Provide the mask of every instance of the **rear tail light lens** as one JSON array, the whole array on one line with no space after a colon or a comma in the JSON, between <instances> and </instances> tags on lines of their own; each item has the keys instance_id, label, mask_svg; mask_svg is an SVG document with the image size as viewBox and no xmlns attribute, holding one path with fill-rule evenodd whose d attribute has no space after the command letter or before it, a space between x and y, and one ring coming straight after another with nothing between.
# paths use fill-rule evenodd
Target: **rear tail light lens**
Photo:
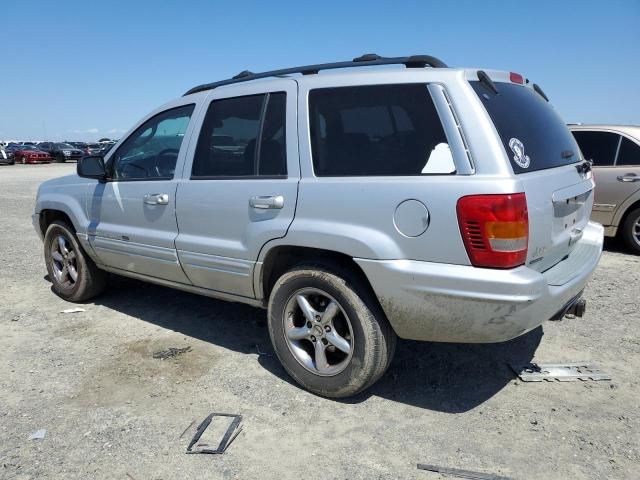
<instances>
[{"instance_id":1,"label":"rear tail light lens","mask_svg":"<svg viewBox=\"0 0 640 480\"><path fill-rule=\"evenodd\" d=\"M477 267L500 268L511 268L524 264L527 256L528 240L528 218L526 198L524 192L514 194L488 195L478 195L466 196L459 199L457 205L457 215L461 232L466 249L472 264Z\"/></svg>"}]
</instances>

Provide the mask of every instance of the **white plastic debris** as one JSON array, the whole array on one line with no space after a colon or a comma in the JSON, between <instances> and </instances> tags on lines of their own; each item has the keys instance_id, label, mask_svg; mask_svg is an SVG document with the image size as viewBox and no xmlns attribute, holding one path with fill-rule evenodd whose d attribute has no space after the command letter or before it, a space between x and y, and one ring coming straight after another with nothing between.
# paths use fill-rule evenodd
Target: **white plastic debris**
<instances>
[{"instance_id":1,"label":"white plastic debris","mask_svg":"<svg viewBox=\"0 0 640 480\"><path fill-rule=\"evenodd\" d=\"M79 308L74 308L62 310L60 313L68 314L75 313L85 312L87 310L77 307Z\"/></svg>"},{"instance_id":2,"label":"white plastic debris","mask_svg":"<svg viewBox=\"0 0 640 480\"><path fill-rule=\"evenodd\" d=\"M44 439L46 434L46 429L40 429L33 433L29 436L29 440L33 440Z\"/></svg>"}]
</instances>

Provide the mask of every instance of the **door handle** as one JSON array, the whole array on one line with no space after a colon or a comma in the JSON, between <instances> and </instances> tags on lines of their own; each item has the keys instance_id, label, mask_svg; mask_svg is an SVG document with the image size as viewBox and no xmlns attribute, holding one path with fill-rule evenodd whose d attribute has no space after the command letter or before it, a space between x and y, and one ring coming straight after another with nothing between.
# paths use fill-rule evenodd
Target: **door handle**
<instances>
[{"instance_id":1,"label":"door handle","mask_svg":"<svg viewBox=\"0 0 640 480\"><path fill-rule=\"evenodd\" d=\"M169 194L146 194L143 198L144 204L155 205L167 205L169 201Z\"/></svg>"},{"instance_id":2,"label":"door handle","mask_svg":"<svg viewBox=\"0 0 640 480\"><path fill-rule=\"evenodd\" d=\"M638 175L631 173L630 173L617 177L617 180L623 182L635 182L640 181L640 176L636 176Z\"/></svg>"},{"instance_id":3,"label":"door handle","mask_svg":"<svg viewBox=\"0 0 640 480\"><path fill-rule=\"evenodd\" d=\"M249 203L250 207L260 209L282 209L284 206L284 198L281 194L276 196L254 196L249 199Z\"/></svg>"}]
</instances>

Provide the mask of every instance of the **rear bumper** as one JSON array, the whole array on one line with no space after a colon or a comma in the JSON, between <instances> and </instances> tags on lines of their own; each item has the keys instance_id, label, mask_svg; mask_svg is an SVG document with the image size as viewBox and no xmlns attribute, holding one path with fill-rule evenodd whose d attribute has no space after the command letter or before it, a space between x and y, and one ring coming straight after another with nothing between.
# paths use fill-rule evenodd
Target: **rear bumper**
<instances>
[{"instance_id":1,"label":"rear bumper","mask_svg":"<svg viewBox=\"0 0 640 480\"><path fill-rule=\"evenodd\" d=\"M499 270L407 260L378 261L363 259L355 259L367 276L393 328L401 338L430 341L477 343L489 343L509 340L530 331L552 317L583 290L601 256L603 240L603 226L589 221L582 237L568 258L542 273L524 266L509 270Z\"/></svg>"}]
</instances>

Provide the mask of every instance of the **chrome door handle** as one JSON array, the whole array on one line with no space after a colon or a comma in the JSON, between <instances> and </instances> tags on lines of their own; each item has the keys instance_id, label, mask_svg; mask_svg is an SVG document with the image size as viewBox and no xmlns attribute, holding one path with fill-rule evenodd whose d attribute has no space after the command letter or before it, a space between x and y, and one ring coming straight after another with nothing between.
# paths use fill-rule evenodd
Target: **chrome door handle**
<instances>
[{"instance_id":1,"label":"chrome door handle","mask_svg":"<svg viewBox=\"0 0 640 480\"><path fill-rule=\"evenodd\" d=\"M276 196L254 196L249 199L249 203L250 207L260 209L282 209L284 206L284 198L281 194Z\"/></svg>"},{"instance_id":2,"label":"chrome door handle","mask_svg":"<svg viewBox=\"0 0 640 480\"><path fill-rule=\"evenodd\" d=\"M617 177L617 180L623 182L633 182L640 181L640 176L636 176L638 175L631 173L630 173L620 176Z\"/></svg>"},{"instance_id":3,"label":"chrome door handle","mask_svg":"<svg viewBox=\"0 0 640 480\"><path fill-rule=\"evenodd\" d=\"M167 205L169 202L169 194L146 194L143 198L144 204L155 205Z\"/></svg>"}]
</instances>

